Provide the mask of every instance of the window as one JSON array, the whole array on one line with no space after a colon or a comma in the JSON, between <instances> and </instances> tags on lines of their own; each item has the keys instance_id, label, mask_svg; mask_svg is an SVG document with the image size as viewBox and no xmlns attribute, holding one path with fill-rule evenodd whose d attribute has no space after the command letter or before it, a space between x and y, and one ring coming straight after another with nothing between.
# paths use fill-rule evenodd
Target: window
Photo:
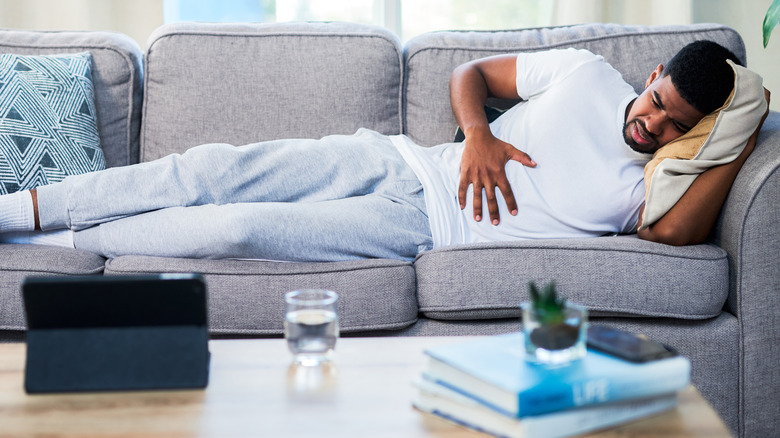
<instances>
[{"instance_id":1,"label":"window","mask_svg":"<svg viewBox=\"0 0 780 438\"><path fill-rule=\"evenodd\" d=\"M404 41L421 33L438 30L477 29L512 29L547 25L551 22L554 2L540 0L320 0L164 0L164 22L179 21L344 21L364 23L385 26L397 34Z\"/></svg>"},{"instance_id":2,"label":"window","mask_svg":"<svg viewBox=\"0 0 780 438\"><path fill-rule=\"evenodd\" d=\"M513 29L543 26L551 23L554 2L541 0L492 0L488 1L462 0L400 0L402 24L399 34L405 39L427 32L439 30L466 30Z\"/></svg>"},{"instance_id":3,"label":"window","mask_svg":"<svg viewBox=\"0 0 780 438\"><path fill-rule=\"evenodd\" d=\"M237 22L251 22L274 21L274 12L275 0L163 0L163 19L165 23L181 21Z\"/></svg>"}]
</instances>

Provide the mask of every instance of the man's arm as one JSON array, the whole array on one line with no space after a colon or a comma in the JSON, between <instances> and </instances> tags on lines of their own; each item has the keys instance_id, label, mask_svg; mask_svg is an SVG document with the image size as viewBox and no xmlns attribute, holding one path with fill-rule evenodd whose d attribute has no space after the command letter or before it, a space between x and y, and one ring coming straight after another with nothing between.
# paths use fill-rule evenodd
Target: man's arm
<instances>
[{"instance_id":1,"label":"man's arm","mask_svg":"<svg viewBox=\"0 0 780 438\"><path fill-rule=\"evenodd\" d=\"M485 191L491 223L497 225L500 220L498 203L496 197L496 187L500 190L512 215L517 214L517 205L505 172L506 163L511 159L533 168L537 164L525 153L504 142L497 139L491 133L484 110L484 106L488 97L511 99L519 98L516 87L516 55L501 55L473 61L460 66L453 71L450 81L450 89L451 103L456 120L465 136L465 147L461 163L461 176L458 193L461 209L465 209L468 186L473 185L473 213L476 221L482 220L482 192Z\"/></svg>"},{"instance_id":2,"label":"man's arm","mask_svg":"<svg viewBox=\"0 0 780 438\"><path fill-rule=\"evenodd\" d=\"M709 169L698 176L690 187L677 203L658 221L637 234L641 239L673 245L684 245L701 243L706 240L720 213L722 206L739 171L755 146L760 129L769 112L768 108L756 130L749 139L745 148L739 156L732 162ZM765 97L768 103L770 99L769 90L765 90Z\"/></svg>"}]
</instances>

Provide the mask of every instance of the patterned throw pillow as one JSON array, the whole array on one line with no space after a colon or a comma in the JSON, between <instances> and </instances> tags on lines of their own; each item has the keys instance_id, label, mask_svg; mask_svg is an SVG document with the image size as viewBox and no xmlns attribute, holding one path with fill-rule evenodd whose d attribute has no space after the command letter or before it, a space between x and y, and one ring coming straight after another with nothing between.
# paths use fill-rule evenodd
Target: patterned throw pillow
<instances>
[{"instance_id":1,"label":"patterned throw pillow","mask_svg":"<svg viewBox=\"0 0 780 438\"><path fill-rule=\"evenodd\" d=\"M12 54L0 54L0 195L60 181L67 176L105 169L105 163L97 130L97 121L91 72L91 53L79 53L47 56L24 56Z\"/></svg>"}]
</instances>

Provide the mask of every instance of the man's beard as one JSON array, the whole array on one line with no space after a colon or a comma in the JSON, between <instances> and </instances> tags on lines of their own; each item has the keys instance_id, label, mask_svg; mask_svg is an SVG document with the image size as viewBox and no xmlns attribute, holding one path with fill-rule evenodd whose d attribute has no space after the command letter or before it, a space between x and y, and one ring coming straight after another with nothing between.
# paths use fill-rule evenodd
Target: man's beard
<instances>
[{"instance_id":1,"label":"man's beard","mask_svg":"<svg viewBox=\"0 0 780 438\"><path fill-rule=\"evenodd\" d=\"M660 148L656 140L652 138L650 144L640 144L634 139L631 132L634 128L634 124L639 124L644 132L648 133L641 120L635 119L625 123L622 132L625 143L633 150L641 153L652 154Z\"/></svg>"}]
</instances>

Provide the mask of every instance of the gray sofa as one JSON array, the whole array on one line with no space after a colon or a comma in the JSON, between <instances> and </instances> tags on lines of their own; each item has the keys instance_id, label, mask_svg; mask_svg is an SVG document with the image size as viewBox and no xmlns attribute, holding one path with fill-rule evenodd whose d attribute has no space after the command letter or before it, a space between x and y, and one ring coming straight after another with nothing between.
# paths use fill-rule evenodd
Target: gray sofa
<instances>
[{"instance_id":1,"label":"gray sofa","mask_svg":"<svg viewBox=\"0 0 780 438\"><path fill-rule=\"evenodd\" d=\"M278 336L282 333L283 293L296 288L330 288L341 293L340 320L344 336L496 334L520 329L518 304L525 299L528 280L555 280L570 299L590 307L593 320L647 334L673 346L693 360L693 381L737 436L771 436L780 426L777 395L780 391L780 263L780 235L771 228L780 194L780 114L772 112L764 125L756 148L739 175L708 244L678 248L645 242L631 236L565 240L504 242L437 249L420 255L413 263L385 260L309 264L230 260L200 260L126 256L108 260L84 251L37 246L0 245L0 329L5 340L23 339L25 324L18 285L27 275L117 275L134 273L201 272L208 282L210 327L213 336ZM125 35L102 32L52 32L0 31L0 52L33 54L92 51L100 134L108 166L120 166L178 153L201 143L224 142L238 145L268 139L350 133L363 126L386 134L404 133L423 145L452 141L456 127L448 99L448 77L454 67L468 60L493 54L574 46L604 55L638 91L657 64L666 62L682 45L697 39L712 39L729 47L745 59L744 43L734 30L720 25L645 27L597 24L568 27L487 32L437 32L416 37L404 44L383 28L343 23L233 24L184 23L164 26L151 35L145 53ZM497 106L510 106L514 102L489 102Z\"/></svg>"}]
</instances>

